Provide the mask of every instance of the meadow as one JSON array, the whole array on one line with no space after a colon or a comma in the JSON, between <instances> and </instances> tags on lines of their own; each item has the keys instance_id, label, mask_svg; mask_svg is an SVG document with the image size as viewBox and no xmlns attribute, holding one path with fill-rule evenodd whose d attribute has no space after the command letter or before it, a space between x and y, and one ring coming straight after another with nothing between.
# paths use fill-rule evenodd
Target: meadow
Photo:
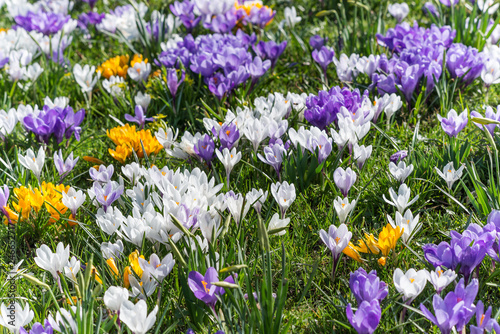
<instances>
[{"instance_id":1,"label":"meadow","mask_svg":"<svg viewBox=\"0 0 500 334\"><path fill-rule=\"evenodd\" d=\"M0 0L0 220L0 281L0 333L52 334L101 333L500 333L500 245L500 132L500 48L499 3L492 0L448 0L389 2L376 0L270 1L218 0L151 1L45 0Z\"/></svg>"}]
</instances>

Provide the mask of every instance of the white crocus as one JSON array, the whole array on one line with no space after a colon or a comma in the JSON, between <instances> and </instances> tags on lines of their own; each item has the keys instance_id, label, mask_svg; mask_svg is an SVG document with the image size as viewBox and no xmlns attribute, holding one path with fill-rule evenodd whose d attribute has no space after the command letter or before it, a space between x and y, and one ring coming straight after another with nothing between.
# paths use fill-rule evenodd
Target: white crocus
<instances>
[{"instance_id":1,"label":"white crocus","mask_svg":"<svg viewBox=\"0 0 500 334\"><path fill-rule=\"evenodd\" d=\"M62 308L56 312L55 318L50 314L47 319L51 327L56 331L62 333L70 333L74 334L78 333L77 327L78 326L73 316L77 311L77 306L71 306L71 311Z\"/></svg>"},{"instance_id":2,"label":"white crocus","mask_svg":"<svg viewBox=\"0 0 500 334\"><path fill-rule=\"evenodd\" d=\"M121 304L120 309L120 313L119 317L122 322L126 324L131 331L136 334L144 334L150 330L153 326L156 320L156 315L158 311L158 306L157 304L148 316L147 309L147 305L144 300L140 300L134 305L131 301L126 300Z\"/></svg>"},{"instance_id":3,"label":"white crocus","mask_svg":"<svg viewBox=\"0 0 500 334\"><path fill-rule=\"evenodd\" d=\"M357 163L358 168L361 169L364 165L367 159L371 156L372 152L372 145L370 145L366 147L362 144L361 146L356 143L353 148L353 156Z\"/></svg>"},{"instance_id":4,"label":"white crocus","mask_svg":"<svg viewBox=\"0 0 500 334\"><path fill-rule=\"evenodd\" d=\"M70 189L66 192L62 191L62 203L71 211L73 220L76 216L76 213L78 209L85 201L86 197L85 193L81 190L75 190L74 188L70 187Z\"/></svg>"},{"instance_id":5,"label":"white crocus","mask_svg":"<svg viewBox=\"0 0 500 334\"><path fill-rule=\"evenodd\" d=\"M127 73L132 80L138 82L146 82L151 72L151 64L144 62L136 62L133 67L129 67L127 71Z\"/></svg>"},{"instance_id":6,"label":"white crocus","mask_svg":"<svg viewBox=\"0 0 500 334\"><path fill-rule=\"evenodd\" d=\"M390 95L390 96L386 106L384 107L384 111L388 120L402 107L402 101L400 96L394 93Z\"/></svg>"},{"instance_id":7,"label":"white crocus","mask_svg":"<svg viewBox=\"0 0 500 334\"><path fill-rule=\"evenodd\" d=\"M271 185L271 192L274 198L278 204L280 208L281 213L281 217L283 218L287 210L291 205L296 198L296 193L294 184L289 184L286 181L282 183L278 182Z\"/></svg>"},{"instance_id":8,"label":"white crocus","mask_svg":"<svg viewBox=\"0 0 500 334\"><path fill-rule=\"evenodd\" d=\"M127 86L125 81L123 77L117 76L112 76L108 79L104 79L102 83L103 88L112 96L115 97L122 97Z\"/></svg>"},{"instance_id":9,"label":"white crocus","mask_svg":"<svg viewBox=\"0 0 500 334\"><path fill-rule=\"evenodd\" d=\"M356 204L356 200L351 201L350 203L347 197L343 199L341 197L337 197L334 201L334 207L336 211L339 218L341 224L342 224L346 221L347 217L352 210L355 206Z\"/></svg>"},{"instance_id":10,"label":"white crocus","mask_svg":"<svg viewBox=\"0 0 500 334\"><path fill-rule=\"evenodd\" d=\"M412 300L420 294L424 289L429 276L428 270L423 270L417 271L413 268L404 273L401 269L397 268L394 273L393 277L394 283L396 290L404 295L404 301Z\"/></svg>"},{"instance_id":11,"label":"white crocus","mask_svg":"<svg viewBox=\"0 0 500 334\"><path fill-rule=\"evenodd\" d=\"M481 77L483 81L487 87L491 86L492 84L496 84L500 83L500 64L498 60L496 59L492 59L494 60L486 61L485 63L481 73Z\"/></svg>"},{"instance_id":12,"label":"white crocus","mask_svg":"<svg viewBox=\"0 0 500 334\"><path fill-rule=\"evenodd\" d=\"M442 172L436 167L435 168L439 176L445 180L449 189L451 190L452 186L453 186L454 182L458 181L462 176L464 165L463 165L457 170L455 170L453 163L454 162L449 162L449 163L445 165Z\"/></svg>"},{"instance_id":13,"label":"white crocus","mask_svg":"<svg viewBox=\"0 0 500 334\"><path fill-rule=\"evenodd\" d=\"M334 57L333 61L337 71L337 75L340 81L345 82L352 82L356 77L359 73L356 67L359 57L359 55L355 54L351 54L350 58L346 54L342 53L338 59Z\"/></svg>"},{"instance_id":14,"label":"white crocus","mask_svg":"<svg viewBox=\"0 0 500 334\"><path fill-rule=\"evenodd\" d=\"M175 261L171 253L167 254L161 261L157 255L153 253L150 257L149 262L144 259L139 258L139 264L142 270L148 273L158 281L162 282L165 277L169 275L175 265Z\"/></svg>"},{"instance_id":15,"label":"white crocus","mask_svg":"<svg viewBox=\"0 0 500 334\"><path fill-rule=\"evenodd\" d=\"M44 70L38 63L34 63L34 64L27 66L29 67L23 68L23 73L24 79L28 79L34 82L40 75Z\"/></svg>"},{"instance_id":16,"label":"white crocus","mask_svg":"<svg viewBox=\"0 0 500 334\"><path fill-rule=\"evenodd\" d=\"M86 65L82 68L81 64L76 64L73 69L73 74L76 82L81 88L84 93L90 93L100 77L100 72L95 72L95 66Z\"/></svg>"},{"instance_id":17,"label":"white crocus","mask_svg":"<svg viewBox=\"0 0 500 334\"><path fill-rule=\"evenodd\" d=\"M395 206L400 213L403 213L406 208L418 200L419 195L416 196L410 201L411 192L409 187L405 184L401 184L398 190L398 193L395 192L392 187L389 189L390 197L392 201L387 200L384 194L383 199L389 204Z\"/></svg>"},{"instance_id":18,"label":"white crocus","mask_svg":"<svg viewBox=\"0 0 500 334\"><path fill-rule=\"evenodd\" d=\"M393 4L389 4L388 6L388 10L391 15L400 23L409 13L409 8L408 4L404 3L397 3Z\"/></svg>"},{"instance_id":19,"label":"white crocus","mask_svg":"<svg viewBox=\"0 0 500 334\"><path fill-rule=\"evenodd\" d=\"M338 228L334 225L330 225L328 233L321 229L319 232L321 239L330 250L332 254L334 261L338 260L342 252L348 245L352 236L352 234L347 228L346 224L341 224Z\"/></svg>"},{"instance_id":20,"label":"white crocus","mask_svg":"<svg viewBox=\"0 0 500 334\"><path fill-rule=\"evenodd\" d=\"M235 165L240 161L242 156L241 152L237 152L236 148L234 147L230 152L228 148L223 149L222 154L219 150L215 150L215 152L219 160L221 161L225 168L227 177L227 183L229 187L229 184L230 174Z\"/></svg>"},{"instance_id":21,"label":"white crocus","mask_svg":"<svg viewBox=\"0 0 500 334\"><path fill-rule=\"evenodd\" d=\"M13 108L12 108L7 112L3 110L0 110L0 135L6 136L7 135L13 132L13 131L15 127L18 122L17 111Z\"/></svg>"},{"instance_id":22,"label":"white crocus","mask_svg":"<svg viewBox=\"0 0 500 334\"><path fill-rule=\"evenodd\" d=\"M258 189L253 188L250 192L246 194L246 199L249 204L253 206L256 211L260 214L262 209L262 206L265 202L268 196L268 191L265 191L265 192L261 189L256 190Z\"/></svg>"},{"instance_id":23,"label":"white crocus","mask_svg":"<svg viewBox=\"0 0 500 334\"><path fill-rule=\"evenodd\" d=\"M387 217L389 222L393 228L399 227L403 231L402 238L405 243L407 243L411 240L415 233L419 231L421 227L421 224L419 224L419 217L418 213L414 218L412 211L408 209L404 214L404 217L400 212L396 212L395 221L388 215Z\"/></svg>"},{"instance_id":24,"label":"white crocus","mask_svg":"<svg viewBox=\"0 0 500 334\"><path fill-rule=\"evenodd\" d=\"M280 219L278 213L275 213L272 217L269 223L267 230L270 234L274 234L280 236L286 234L286 228L289 224L290 222L290 218Z\"/></svg>"},{"instance_id":25,"label":"white crocus","mask_svg":"<svg viewBox=\"0 0 500 334\"><path fill-rule=\"evenodd\" d=\"M237 224L238 224L244 219L250 208L251 204L247 201L246 201L244 196L240 194L235 195L237 196L228 196L226 200L227 206L232 216L236 223Z\"/></svg>"},{"instance_id":26,"label":"white crocus","mask_svg":"<svg viewBox=\"0 0 500 334\"><path fill-rule=\"evenodd\" d=\"M37 256L34 259L35 263L41 268L50 272L53 276L55 280L58 280L58 273L62 273L64 271L64 267L68 264L69 260L70 249L69 245L65 247L62 242L59 242L56 249L56 251L54 254L48 246L44 244L39 248L36 251Z\"/></svg>"},{"instance_id":27,"label":"white crocus","mask_svg":"<svg viewBox=\"0 0 500 334\"><path fill-rule=\"evenodd\" d=\"M297 12L295 7L293 5L290 9L290 7L286 7L284 10L284 15L285 19L284 22L288 27L292 28L303 19L299 16L297 16Z\"/></svg>"},{"instance_id":28,"label":"white crocus","mask_svg":"<svg viewBox=\"0 0 500 334\"><path fill-rule=\"evenodd\" d=\"M15 302L13 303L9 303L7 306L3 303L1 304L0 309L0 326L7 328L11 332L15 333L19 333L19 328L27 325L32 321L34 316L34 312L30 309L28 304L25 305L24 310L19 303Z\"/></svg>"},{"instance_id":29,"label":"white crocus","mask_svg":"<svg viewBox=\"0 0 500 334\"><path fill-rule=\"evenodd\" d=\"M389 164L389 170L391 174L395 179L401 183L405 183L404 182L407 178L413 171L415 167L411 164L407 166L405 162L401 161L396 165L392 160Z\"/></svg>"},{"instance_id":30,"label":"white crocus","mask_svg":"<svg viewBox=\"0 0 500 334\"><path fill-rule=\"evenodd\" d=\"M44 164L46 155L42 145L37 153L36 157L32 149L27 149L25 157L18 153L18 159L21 164L26 168L32 171L40 182L40 177Z\"/></svg>"},{"instance_id":31,"label":"white crocus","mask_svg":"<svg viewBox=\"0 0 500 334\"><path fill-rule=\"evenodd\" d=\"M151 101L151 97L150 95L146 93L138 92L136 96L134 98L134 102L142 107L144 111L146 111Z\"/></svg>"},{"instance_id":32,"label":"white crocus","mask_svg":"<svg viewBox=\"0 0 500 334\"><path fill-rule=\"evenodd\" d=\"M116 311L120 310L121 305L126 301L128 301L129 293L128 289L122 287L114 286L110 286L106 291L104 295L103 300L107 308L112 311Z\"/></svg>"},{"instance_id":33,"label":"white crocus","mask_svg":"<svg viewBox=\"0 0 500 334\"><path fill-rule=\"evenodd\" d=\"M487 11L490 15L494 14L497 10L499 8L499 4L494 0L479 0L477 1L478 7L482 12L483 12Z\"/></svg>"},{"instance_id":34,"label":"white crocus","mask_svg":"<svg viewBox=\"0 0 500 334\"><path fill-rule=\"evenodd\" d=\"M78 273L80 270L80 262L77 258L73 256L64 268L64 274L71 280L76 283L77 282L77 278L76 277Z\"/></svg>"},{"instance_id":35,"label":"white crocus","mask_svg":"<svg viewBox=\"0 0 500 334\"><path fill-rule=\"evenodd\" d=\"M431 271L429 276L429 280L434 287L436 291L438 294L442 291L451 283L456 279L457 275L452 269L445 270L447 271L442 270L440 266L438 266L435 271Z\"/></svg>"}]
</instances>

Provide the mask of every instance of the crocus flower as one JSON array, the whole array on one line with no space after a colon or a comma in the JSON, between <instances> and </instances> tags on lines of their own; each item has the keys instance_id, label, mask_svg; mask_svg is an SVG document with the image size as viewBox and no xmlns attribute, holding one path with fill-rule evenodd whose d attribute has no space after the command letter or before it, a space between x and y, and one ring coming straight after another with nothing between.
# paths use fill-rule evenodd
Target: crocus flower
<instances>
[{"instance_id":1,"label":"crocus flower","mask_svg":"<svg viewBox=\"0 0 500 334\"><path fill-rule=\"evenodd\" d=\"M150 117L151 118L147 118L141 105L136 105L135 108L135 116L133 116L129 114L125 114L125 118L127 121L137 123L140 127L140 129L144 129L144 126L147 120L149 122L154 122L154 118Z\"/></svg>"},{"instance_id":2,"label":"crocus flower","mask_svg":"<svg viewBox=\"0 0 500 334\"><path fill-rule=\"evenodd\" d=\"M495 112L492 107L488 106L487 105L485 113L485 116L482 116L479 112L475 111L471 111L471 117L484 118L495 121L500 121L500 106L497 107L497 111ZM494 131L498 126L497 124L488 124L484 125L477 123L473 123L481 129L482 129L486 128L490 133L493 137Z\"/></svg>"},{"instance_id":3,"label":"crocus flower","mask_svg":"<svg viewBox=\"0 0 500 334\"><path fill-rule=\"evenodd\" d=\"M107 167L101 164L97 170L95 167L93 167L89 169L89 174L91 178L95 181L102 183L108 183L111 179L113 175L114 171L114 166L111 164Z\"/></svg>"},{"instance_id":4,"label":"crocus flower","mask_svg":"<svg viewBox=\"0 0 500 334\"><path fill-rule=\"evenodd\" d=\"M100 77L101 73L95 71L95 66L90 67L89 65L85 65L83 68L80 64L76 64L73 69L74 78L77 83L81 88L82 92L86 93L90 93Z\"/></svg>"},{"instance_id":5,"label":"crocus flower","mask_svg":"<svg viewBox=\"0 0 500 334\"><path fill-rule=\"evenodd\" d=\"M40 182L40 176L44 165L45 159L45 151L43 147L44 146L40 146L37 156L36 157L34 153L31 149L27 149L25 157L18 153L18 159L21 164L27 169L31 170Z\"/></svg>"},{"instance_id":6,"label":"crocus flower","mask_svg":"<svg viewBox=\"0 0 500 334\"><path fill-rule=\"evenodd\" d=\"M67 192L62 192L62 202L72 213L73 220L76 216L76 212L81 205L85 202L86 196L83 192L82 190L78 190L78 191L71 187L70 188Z\"/></svg>"},{"instance_id":7,"label":"crocus flower","mask_svg":"<svg viewBox=\"0 0 500 334\"><path fill-rule=\"evenodd\" d=\"M340 190L343 196L347 197L349 191L352 186L356 181L357 177L356 173L349 167L345 170L343 168L339 167L335 170L334 175L334 181L336 185Z\"/></svg>"},{"instance_id":8,"label":"crocus flower","mask_svg":"<svg viewBox=\"0 0 500 334\"><path fill-rule=\"evenodd\" d=\"M95 193L95 197L98 202L102 205L105 211L114 201L120 198L124 190L123 185L120 185L115 189L113 182L110 182L105 185L103 189L102 185L98 182L94 182L93 189Z\"/></svg>"},{"instance_id":9,"label":"crocus flower","mask_svg":"<svg viewBox=\"0 0 500 334\"><path fill-rule=\"evenodd\" d=\"M392 201L387 200L385 196L386 195L382 195L384 200L389 204L396 207L399 212L403 213L406 208L417 201L420 195L416 195L410 202L411 191L409 187L405 184L401 184L398 190L398 193L395 192L392 187L389 189L390 197Z\"/></svg>"},{"instance_id":10,"label":"crocus flower","mask_svg":"<svg viewBox=\"0 0 500 334\"><path fill-rule=\"evenodd\" d=\"M26 329L22 328L19 329L19 333L22 334L51 334L55 331L54 330L47 319L46 319L43 326L42 324L38 322L34 324L29 332Z\"/></svg>"},{"instance_id":11,"label":"crocus flower","mask_svg":"<svg viewBox=\"0 0 500 334\"><path fill-rule=\"evenodd\" d=\"M446 182L449 189L451 190L454 183L460 179L462 175L463 169L466 167L463 165L457 170L456 171L453 165L453 162L450 162L444 166L442 173L436 166L435 169L439 176L443 178Z\"/></svg>"},{"instance_id":12,"label":"crocus flower","mask_svg":"<svg viewBox=\"0 0 500 334\"><path fill-rule=\"evenodd\" d=\"M271 192L274 198L280 207L281 217L284 218L286 212L296 198L296 193L294 183L290 184L286 181L282 183L278 182L274 184L271 184Z\"/></svg>"},{"instance_id":13,"label":"crocus flower","mask_svg":"<svg viewBox=\"0 0 500 334\"><path fill-rule=\"evenodd\" d=\"M65 162L62 155L62 150L60 149L59 151L54 153L54 162L57 170L60 176L62 176L65 174L69 173L75 166L79 159L79 157L78 156L75 160L73 157L73 153L72 151L66 160Z\"/></svg>"},{"instance_id":14,"label":"crocus flower","mask_svg":"<svg viewBox=\"0 0 500 334\"><path fill-rule=\"evenodd\" d=\"M128 289L122 287L114 286L110 286L106 291L104 295L103 300L107 308L112 311L119 311L122 304L129 299L129 293Z\"/></svg>"},{"instance_id":15,"label":"crocus flower","mask_svg":"<svg viewBox=\"0 0 500 334\"><path fill-rule=\"evenodd\" d=\"M56 251L54 254L48 246L44 244L39 248L36 251L37 256L34 259L35 263L41 268L50 272L53 276L55 280L58 280L58 274L63 272L65 267L69 260L70 249L68 244L65 248L62 242L59 242L56 249Z\"/></svg>"},{"instance_id":16,"label":"crocus flower","mask_svg":"<svg viewBox=\"0 0 500 334\"><path fill-rule=\"evenodd\" d=\"M278 213L275 213L272 217L268 225L267 230L270 236L271 235L276 235L281 236L286 234L286 228L290 222L290 218L288 218L280 219Z\"/></svg>"},{"instance_id":17,"label":"crocus flower","mask_svg":"<svg viewBox=\"0 0 500 334\"><path fill-rule=\"evenodd\" d=\"M7 217L9 217L6 207L7 207L7 204L9 197L10 194L8 186L5 183L2 188L1 186L0 189L0 212L4 214Z\"/></svg>"},{"instance_id":18,"label":"crocus flower","mask_svg":"<svg viewBox=\"0 0 500 334\"><path fill-rule=\"evenodd\" d=\"M427 282L429 273L425 269L418 272L412 268L405 273L401 269L397 268L394 272L393 277L395 287L398 292L402 293L406 302L410 301L417 297L423 290Z\"/></svg>"},{"instance_id":19,"label":"crocus flower","mask_svg":"<svg viewBox=\"0 0 500 334\"><path fill-rule=\"evenodd\" d=\"M390 161L396 164L397 163L401 160L403 160L407 157L408 153L408 151L406 150L401 150L390 156Z\"/></svg>"},{"instance_id":20,"label":"crocus flower","mask_svg":"<svg viewBox=\"0 0 500 334\"><path fill-rule=\"evenodd\" d=\"M204 276L196 271L191 271L188 276L188 284L191 290L194 294L196 298L201 300L213 309L214 309L217 301L217 297L222 295L226 292L222 287L216 286L211 284L214 283L219 282L218 274L216 269L212 267L209 267L206 272ZM229 283L235 283L233 276L229 276L223 281Z\"/></svg>"},{"instance_id":21,"label":"crocus flower","mask_svg":"<svg viewBox=\"0 0 500 334\"><path fill-rule=\"evenodd\" d=\"M468 122L468 113L466 108L459 116L453 108L448 113L447 118L445 118L440 115L437 116L445 133L451 137L455 137L464 129Z\"/></svg>"},{"instance_id":22,"label":"crocus flower","mask_svg":"<svg viewBox=\"0 0 500 334\"><path fill-rule=\"evenodd\" d=\"M148 61L147 60L143 61L139 61L135 62L134 66L127 69L127 73L131 80L141 83L142 83L147 81L150 73L151 73L151 64L146 62Z\"/></svg>"},{"instance_id":23,"label":"crocus flower","mask_svg":"<svg viewBox=\"0 0 500 334\"><path fill-rule=\"evenodd\" d=\"M259 153L257 156L263 162L272 166L275 170L280 179L280 175L283 158L287 156L287 151L283 145L275 144L271 146L264 147L264 156Z\"/></svg>"},{"instance_id":24,"label":"crocus flower","mask_svg":"<svg viewBox=\"0 0 500 334\"><path fill-rule=\"evenodd\" d=\"M158 311L158 305L155 306L148 316L147 309L147 303L143 300L139 300L135 305L127 300L122 303L120 307L119 318L133 333L138 334L145 334L153 327L156 320L156 315Z\"/></svg>"},{"instance_id":25,"label":"crocus flower","mask_svg":"<svg viewBox=\"0 0 500 334\"><path fill-rule=\"evenodd\" d=\"M311 37L309 41L309 45L314 49L316 50L320 50L325 44L327 40L327 38L322 38L322 37L318 35L315 35Z\"/></svg>"},{"instance_id":26,"label":"crocus flower","mask_svg":"<svg viewBox=\"0 0 500 334\"><path fill-rule=\"evenodd\" d=\"M371 302L363 301L359 306L355 314L354 315L350 303L347 307L346 310L347 317L349 321L356 331L360 334L370 334L374 332L378 326L381 316L381 309L378 300L372 300Z\"/></svg>"},{"instance_id":27,"label":"crocus flower","mask_svg":"<svg viewBox=\"0 0 500 334\"><path fill-rule=\"evenodd\" d=\"M64 25L72 18L70 16L59 13L40 11L36 13L30 11L24 16L19 15L15 17L16 24L28 31L36 31L41 33L45 35L51 35L56 33L63 29Z\"/></svg>"},{"instance_id":28,"label":"crocus flower","mask_svg":"<svg viewBox=\"0 0 500 334\"><path fill-rule=\"evenodd\" d=\"M428 13L435 16L435 17L439 17L440 16L438 11L434 4L431 2L426 2L422 8L422 9L424 13Z\"/></svg>"},{"instance_id":29,"label":"crocus flower","mask_svg":"<svg viewBox=\"0 0 500 334\"><path fill-rule=\"evenodd\" d=\"M19 333L20 327L24 327L33 320L34 314L33 310L30 310L29 304L26 304L24 308L17 302L9 303L7 307L3 302L0 306L0 326L7 328L11 332L15 333Z\"/></svg>"},{"instance_id":30,"label":"crocus flower","mask_svg":"<svg viewBox=\"0 0 500 334\"><path fill-rule=\"evenodd\" d=\"M235 123L227 123L222 125L219 131L219 136L218 136L221 143L221 149L227 148L227 149L231 150L235 145L239 139L240 137L240 133Z\"/></svg>"},{"instance_id":31,"label":"crocus flower","mask_svg":"<svg viewBox=\"0 0 500 334\"><path fill-rule=\"evenodd\" d=\"M292 7L286 7L284 10L284 15L285 19L284 21L287 25L288 27L292 28L303 19L299 16L298 17L296 9L293 5Z\"/></svg>"},{"instance_id":32,"label":"crocus flower","mask_svg":"<svg viewBox=\"0 0 500 334\"><path fill-rule=\"evenodd\" d=\"M168 69L167 72L167 85L173 99L175 100L175 99L178 89L185 79L185 71L181 69L181 75L180 79L178 78L177 71L176 69Z\"/></svg>"},{"instance_id":33,"label":"crocus flower","mask_svg":"<svg viewBox=\"0 0 500 334\"><path fill-rule=\"evenodd\" d=\"M347 228L346 224L341 224L338 228L332 224L329 228L328 233L322 229L319 231L320 237L323 242L331 251L334 263L334 269L340 256L349 243L352 236L352 234Z\"/></svg>"},{"instance_id":34,"label":"crocus flower","mask_svg":"<svg viewBox=\"0 0 500 334\"><path fill-rule=\"evenodd\" d=\"M219 150L215 150L215 152L218 158L223 164L225 168L226 172L227 180L227 184L229 187L229 184L230 174L233 168L241 159L242 154L241 153L236 151L236 148L234 148L230 151L228 148L223 148L222 152Z\"/></svg>"},{"instance_id":35,"label":"crocus flower","mask_svg":"<svg viewBox=\"0 0 500 334\"><path fill-rule=\"evenodd\" d=\"M269 41L265 42L260 40L256 45L253 46L253 49L257 55L263 59L267 59L271 60L271 68L274 68L278 59L281 55L285 49L287 45L287 41L283 41L281 44L277 44L273 41Z\"/></svg>"},{"instance_id":36,"label":"crocus flower","mask_svg":"<svg viewBox=\"0 0 500 334\"><path fill-rule=\"evenodd\" d=\"M214 156L215 148L215 144L211 137L207 134L205 134L197 143L193 148L197 156L202 159L207 163L210 168L211 165L211 161L213 160Z\"/></svg>"},{"instance_id":37,"label":"crocus flower","mask_svg":"<svg viewBox=\"0 0 500 334\"><path fill-rule=\"evenodd\" d=\"M491 305L484 313L484 305L482 301L478 301L476 308L476 320L477 326L471 325L470 328L470 334L484 334L486 329L487 333L493 330L494 328L497 333L500 328L497 321L491 318L492 309Z\"/></svg>"},{"instance_id":38,"label":"crocus flower","mask_svg":"<svg viewBox=\"0 0 500 334\"><path fill-rule=\"evenodd\" d=\"M324 74L326 75L327 68L329 64L333 62L333 59L335 55L335 53L333 49L325 46L323 46L318 50L313 50L312 54L312 58L318 63L323 70Z\"/></svg>"},{"instance_id":39,"label":"crocus flower","mask_svg":"<svg viewBox=\"0 0 500 334\"><path fill-rule=\"evenodd\" d=\"M246 194L246 199L249 204L253 206L256 211L260 214L262 209L262 206L265 202L268 196L268 191L265 191L265 192L261 189L256 190L258 189L253 188L251 191Z\"/></svg>"},{"instance_id":40,"label":"crocus flower","mask_svg":"<svg viewBox=\"0 0 500 334\"><path fill-rule=\"evenodd\" d=\"M396 212L396 218L394 222L391 217L387 215L388 220L392 227L396 228L398 225L403 232L402 238L405 243L409 243L414 234L420 230L422 224L419 224L419 217L418 213L414 218L412 211L408 209L403 216L400 212Z\"/></svg>"},{"instance_id":41,"label":"crocus flower","mask_svg":"<svg viewBox=\"0 0 500 334\"><path fill-rule=\"evenodd\" d=\"M442 270L440 266L437 266L435 271L431 271L429 275L429 282L433 285L435 289L437 294L439 294L451 283L456 279L457 275L452 269L444 270Z\"/></svg>"},{"instance_id":42,"label":"crocus flower","mask_svg":"<svg viewBox=\"0 0 500 334\"><path fill-rule=\"evenodd\" d=\"M457 295L456 297L453 291L445 295L447 296L443 299L437 294L434 295L433 300L433 305L436 316L435 316L422 304L420 304L420 308L425 317L428 319L440 329L442 334L449 334L454 326L458 324L459 320L464 317L464 311L463 309L464 301L458 301Z\"/></svg>"},{"instance_id":43,"label":"crocus flower","mask_svg":"<svg viewBox=\"0 0 500 334\"><path fill-rule=\"evenodd\" d=\"M337 197L334 201L334 207L336 211L339 218L341 224L342 224L346 221L347 217L352 210L355 206L356 204L356 200L349 201L347 197L343 199L341 197Z\"/></svg>"},{"instance_id":44,"label":"crocus flower","mask_svg":"<svg viewBox=\"0 0 500 334\"><path fill-rule=\"evenodd\" d=\"M388 4L388 10L391 15L400 23L407 16L409 12L409 6L405 3L396 3L392 4Z\"/></svg>"},{"instance_id":45,"label":"crocus flower","mask_svg":"<svg viewBox=\"0 0 500 334\"><path fill-rule=\"evenodd\" d=\"M446 56L446 65L450 73L453 78L461 78L466 85L470 84L478 77L479 77L484 66L484 59L483 54L476 49L475 48L466 46L460 43L453 43L447 51Z\"/></svg>"},{"instance_id":46,"label":"crocus flower","mask_svg":"<svg viewBox=\"0 0 500 334\"><path fill-rule=\"evenodd\" d=\"M257 55L252 62L247 63L246 68L252 79L252 83L254 83L268 71L271 65L271 61L269 59L264 61L259 57Z\"/></svg>"},{"instance_id":47,"label":"crocus flower","mask_svg":"<svg viewBox=\"0 0 500 334\"><path fill-rule=\"evenodd\" d=\"M363 145L354 144L353 149L353 156L357 163L358 169L362 169L367 159L371 156L372 150L372 145L370 145L366 147Z\"/></svg>"},{"instance_id":48,"label":"crocus flower","mask_svg":"<svg viewBox=\"0 0 500 334\"><path fill-rule=\"evenodd\" d=\"M391 161L389 164L389 170L391 174L395 179L401 183L405 183L404 182L409 175L413 172L414 167L411 163L408 167L404 161L400 161L397 165L393 162Z\"/></svg>"},{"instance_id":49,"label":"crocus flower","mask_svg":"<svg viewBox=\"0 0 500 334\"><path fill-rule=\"evenodd\" d=\"M156 279L157 281L161 283L165 277L169 275L175 265L175 261L171 253L167 254L160 262L160 258L154 253L150 257L149 262L144 259L140 258L138 260L141 268L146 274L146 272Z\"/></svg>"},{"instance_id":50,"label":"crocus flower","mask_svg":"<svg viewBox=\"0 0 500 334\"><path fill-rule=\"evenodd\" d=\"M364 269L360 267L355 272L351 272L350 275L349 286L357 301L359 305L364 301L370 302L374 300L381 301L388 295L388 288L386 283L380 280L377 274L376 270L372 270L369 274Z\"/></svg>"}]
</instances>

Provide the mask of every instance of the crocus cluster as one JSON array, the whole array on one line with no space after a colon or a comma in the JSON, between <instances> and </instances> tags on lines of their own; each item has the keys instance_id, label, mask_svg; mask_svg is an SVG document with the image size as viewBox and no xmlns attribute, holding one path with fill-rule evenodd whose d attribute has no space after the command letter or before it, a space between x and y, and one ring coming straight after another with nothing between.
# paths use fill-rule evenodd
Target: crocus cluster
<instances>
[{"instance_id":1,"label":"crocus cluster","mask_svg":"<svg viewBox=\"0 0 500 334\"><path fill-rule=\"evenodd\" d=\"M286 46L286 42L279 45L272 41L266 42L261 41L252 47L257 56L253 56L249 49L256 41L255 35L250 36L239 30L236 35L226 34L202 35L195 40L191 35L187 35L184 39L161 53L156 63L167 68L179 68L181 64L186 68L191 70L196 76L201 75L211 92L220 99L228 95L240 85L250 79L252 85L274 65Z\"/></svg>"},{"instance_id":2,"label":"crocus cluster","mask_svg":"<svg viewBox=\"0 0 500 334\"><path fill-rule=\"evenodd\" d=\"M56 33L63 29L65 25L71 18L69 15L64 15L60 13L56 13L40 11L36 13L30 12L23 16L19 15L15 17L16 24L21 27L28 31L36 31L44 34L45 35L51 35Z\"/></svg>"},{"instance_id":3,"label":"crocus cluster","mask_svg":"<svg viewBox=\"0 0 500 334\"><path fill-rule=\"evenodd\" d=\"M23 124L26 130L35 134L35 138L40 142L47 144L53 136L58 144L65 138L70 139L73 134L77 140L80 140L81 129L80 125L84 119L85 113L84 109L74 112L73 108L69 106L63 108L58 106L50 107L46 104L43 109L37 114L30 114L23 118Z\"/></svg>"},{"instance_id":4,"label":"crocus cluster","mask_svg":"<svg viewBox=\"0 0 500 334\"><path fill-rule=\"evenodd\" d=\"M388 288L385 282L384 282L379 279L375 270L368 273L362 268L360 268L350 275L349 285L358 303L358 309L354 314L350 303L347 305L346 312L348 320L357 332L370 334L374 332L378 326L381 316L381 311L380 302L388 295Z\"/></svg>"},{"instance_id":5,"label":"crocus cluster","mask_svg":"<svg viewBox=\"0 0 500 334\"><path fill-rule=\"evenodd\" d=\"M458 273L464 275L467 282L475 268L481 263L492 247L497 237L496 226L492 221L487 226L483 227L475 223L471 224L462 234L455 231L451 231L451 242L444 241L437 245L433 244L428 244L423 247L425 259L435 267L440 266L455 270L458 269Z\"/></svg>"}]
</instances>

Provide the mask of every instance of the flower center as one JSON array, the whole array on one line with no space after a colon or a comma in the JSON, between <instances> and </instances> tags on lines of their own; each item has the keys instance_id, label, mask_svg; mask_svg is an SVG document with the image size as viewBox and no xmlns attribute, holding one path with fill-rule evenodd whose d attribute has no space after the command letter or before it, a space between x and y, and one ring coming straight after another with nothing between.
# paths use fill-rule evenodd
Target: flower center
<instances>
[{"instance_id":1,"label":"flower center","mask_svg":"<svg viewBox=\"0 0 500 334\"><path fill-rule=\"evenodd\" d=\"M413 278L411 278L409 279L412 284L415 280L414 278Z\"/></svg>"},{"instance_id":2,"label":"flower center","mask_svg":"<svg viewBox=\"0 0 500 334\"><path fill-rule=\"evenodd\" d=\"M207 289L207 285L208 283L204 281L201 281L201 282L203 285L204 289L206 293L210 293L208 292L211 290Z\"/></svg>"}]
</instances>

